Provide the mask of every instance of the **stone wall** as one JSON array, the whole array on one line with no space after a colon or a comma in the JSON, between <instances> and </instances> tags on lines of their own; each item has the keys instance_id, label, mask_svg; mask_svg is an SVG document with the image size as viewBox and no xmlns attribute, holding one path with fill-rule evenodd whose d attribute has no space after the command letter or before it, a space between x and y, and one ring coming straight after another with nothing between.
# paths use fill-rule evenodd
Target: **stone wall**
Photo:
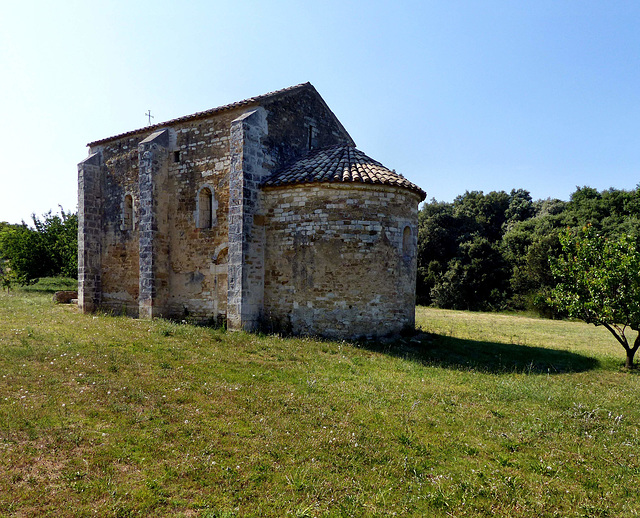
<instances>
[{"instance_id":1,"label":"stone wall","mask_svg":"<svg viewBox=\"0 0 640 518\"><path fill-rule=\"evenodd\" d=\"M116 142L108 146L91 149L102 156L102 165L100 178L102 195L101 212L101 251L100 256L101 282L100 307L117 312L138 316L139 277L139 207L140 201L138 171L138 145L140 138L131 138ZM124 202L126 194L132 196L133 212L132 228L125 228L123 219L124 213Z\"/></svg>"},{"instance_id":2,"label":"stone wall","mask_svg":"<svg viewBox=\"0 0 640 518\"><path fill-rule=\"evenodd\" d=\"M265 177L315 148L339 144L353 145L353 141L312 86L305 86L214 112L176 120L164 127L143 129L94 143L90 158L79 164L80 303L88 312L100 307L143 317L160 316L220 321L228 318L231 329L255 329L267 315L270 322L297 332L338 336L351 325L360 334L368 334L371 320L385 314L384 333L412 323L413 285L405 272L415 270L415 258L398 259L397 248L402 242L403 222L417 218L415 196L401 189L361 186L302 186L263 191L260 184ZM383 297L375 297L368 280L357 284L365 265L374 253L380 253L390 277L403 276L397 287L386 286ZM205 189L212 194L210 225L200 225L199 194ZM356 301L363 285L366 301ZM385 301L399 301L397 309ZM346 272L342 281L334 272ZM299 290L291 289L295 282L301 282ZM358 216L346 214L355 207ZM381 225L379 214L386 211Z\"/></svg>"},{"instance_id":3,"label":"stone wall","mask_svg":"<svg viewBox=\"0 0 640 518\"><path fill-rule=\"evenodd\" d=\"M238 116L238 111L223 113L215 117L174 125L175 143L169 153L169 176L166 205L170 226L169 258L170 262L170 288L166 311L168 317L220 321L226 319L227 295L228 221L229 205L229 174L231 163L229 153L231 121ZM202 229L198 224L198 195L203 187L209 188L213 196L211 226Z\"/></svg>"},{"instance_id":4,"label":"stone wall","mask_svg":"<svg viewBox=\"0 0 640 518\"><path fill-rule=\"evenodd\" d=\"M259 327L263 311L265 231L261 205L261 183L268 175L284 166L290 161L303 157L312 147L352 143L351 139L324 102L311 87L295 93L289 93L254 109L248 110L232 122L230 151L231 165L229 176L229 271L228 324L231 329L255 330Z\"/></svg>"},{"instance_id":5,"label":"stone wall","mask_svg":"<svg viewBox=\"0 0 640 518\"><path fill-rule=\"evenodd\" d=\"M267 326L299 334L311 334L332 337L380 336L414 326L418 194L401 188L353 183L349 184L309 184L265 189L263 198L265 221L265 289L263 318Z\"/></svg>"},{"instance_id":6,"label":"stone wall","mask_svg":"<svg viewBox=\"0 0 640 518\"><path fill-rule=\"evenodd\" d=\"M263 140L265 158L263 166L267 172L272 173L304 155L311 149L319 148L341 144L348 145L356 145L341 124L313 87L309 87L268 101L263 105L267 115L268 133Z\"/></svg>"},{"instance_id":7,"label":"stone wall","mask_svg":"<svg viewBox=\"0 0 640 518\"><path fill-rule=\"evenodd\" d=\"M150 291L145 305L154 309L145 316L155 315L218 321L226 319L227 287L228 186L230 165L229 148L230 121L238 116L238 112L227 112L211 118L176 125L168 130L169 138L159 149L146 149L143 140L149 135L143 133L114 140L91 149L92 153L102 157L102 166L95 178L102 196L101 204L91 206L100 212L100 227L96 234L99 245L99 306L119 313L123 312L139 316L141 270ZM202 186L206 186L213 192L215 213L210 228L197 228L197 197ZM124 227L124 199L130 194L133 200L134 224L130 230ZM152 151L151 163L147 163L143 154ZM140 235L142 225L147 235ZM158 261L165 263L158 271Z\"/></svg>"}]
</instances>

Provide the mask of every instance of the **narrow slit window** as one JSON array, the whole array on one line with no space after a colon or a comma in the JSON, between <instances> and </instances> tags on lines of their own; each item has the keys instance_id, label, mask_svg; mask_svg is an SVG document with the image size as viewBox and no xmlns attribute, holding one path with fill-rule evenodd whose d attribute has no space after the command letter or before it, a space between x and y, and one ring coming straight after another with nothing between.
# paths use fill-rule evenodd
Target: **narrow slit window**
<instances>
[{"instance_id":1,"label":"narrow slit window","mask_svg":"<svg viewBox=\"0 0 640 518\"><path fill-rule=\"evenodd\" d=\"M313 126L310 125L308 129L308 148L310 151L313 147L313 133L314 129Z\"/></svg>"},{"instance_id":2,"label":"narrow slit window","mask_svg":"<svg viewBox=\"0 0 640 518\"><path fill-rule=\"evenodd\" d=\"M199 205L198 209L199 223L198 227L202 229L208 229L212 227L212 212L213 198L211 190L207 187L203 187L199 194L198 205Z\"/></svg>"},{"instance_id":3,"label":"narrow slit window","mask_svg":"<svg viewBox=\"0 0 640 518\"><path fill-rule=\"evenodd\" d=\"M180 151L174 151L174 163L179 163L180 161Z\"/></svg>"},{"instance_id":4,"label":"narrow slit window","mask_svg":"<svg viewBox=\"0 0 640 518\"><path fill-rule=\"evenodd\" d=\"M133 230L134 225L133 204L133 199L131 195L127 194L124 198L123 223L123 230Z\"/></svg>"},{"instance_id":5,"label":"narrow slit window","mask_svg":"<svg viewBox=\"0 0 640 518\"><path fill-rule=\"evenodd\" d=\"M406 226L403 231L402 250L403 255L408 256L410 255L411 249L411 240L412 242L411 235L411 230L409 226Z\"/></svg>"}]
</instances>

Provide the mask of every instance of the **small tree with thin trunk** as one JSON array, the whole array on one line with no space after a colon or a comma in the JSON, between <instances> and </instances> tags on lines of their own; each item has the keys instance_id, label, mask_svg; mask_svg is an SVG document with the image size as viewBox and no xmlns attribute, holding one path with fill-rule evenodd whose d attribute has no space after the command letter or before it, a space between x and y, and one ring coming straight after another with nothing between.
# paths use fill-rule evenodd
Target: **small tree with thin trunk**
<instances>
[{"instance_id":1,"label":"small tree with thin trunk","mask_svg":"<svg viewBox=\"0 0 640 518\"><path fill-rule=\"evenodd\" d=\"M601 325L609 330L626 351L626 367L630 369L634 368L634 356L640 345L640 252L637 244L630 236L622 235L614 239L598 234L591 226L587 226L578 231L568 229L559 236L563 252L558 259L551 259L551 270L558 283L551 293L549 302L561 312L572 318L577 318L597 326ZM629 329L639 332L632 344L625 334Z\"/></svg>"}]
</instances>

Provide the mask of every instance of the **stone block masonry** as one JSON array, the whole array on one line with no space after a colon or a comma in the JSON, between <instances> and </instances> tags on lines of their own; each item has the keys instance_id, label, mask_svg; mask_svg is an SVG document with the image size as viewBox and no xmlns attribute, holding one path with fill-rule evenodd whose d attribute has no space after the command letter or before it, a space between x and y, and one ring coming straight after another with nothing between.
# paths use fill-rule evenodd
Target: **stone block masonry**
<instances>
[{"instance_id":1,"label":"stone block masonry","mask_svg":"<svg viewBox=\"0 0 640 518\"><path fill-rule=\"evenodd\" d=\"M425 195L418 187L355 149L355 143L313 87L308 83L91 143L89 157L78 165L79 207L79 304L84 312L101 308L144 318L166 317L227 324L230 329L256 330L265 324L268 329L341 338L384 335L413 325L416 261L417 205Z\"/></svg>"},{"instance_id":2,"label":"stone block masonry","mask_svg":"<svg viewBox=\"0 0 640 518\"><path fill-rule=\"evenodd\" d=\"M101 280L102 210L101 169L101 153L93 153L78 165L78 273L79 307L86 312L92 312L100 306L102 289Z\"/></svg>"},{"instance_id":3,"label":"stone block masonry","mask_svg":"<svg viewBox=\"0 0 640 518\"><path fill-rule=\"evenodd\" d=\"M253 220L258 211L258 205L261 181L268 174L263 167L264 156L261 141L268 134L264 108L248 112L231 123L231 166L229 178L229 242L227 323L231 329L257 330L262 306L263 280L261 227Z\"/></svg>"},{"instance_id":4,"label":"stone block masonry","mask_svg":"<svg viewBox=\"0 0 640 518\"><path fill-rule=\"evenodd\" d=\"M139 316L143 318L151 318L155 316L166 316L166 306L169 288L168 273L169 250L168 243L168 224L166 214L168 193L166 188L168 181L168 164L169 130L161 130L152 134L138 145L139 163L139 220L140 224L139 241Z\"/></svg>"},{"instance_id":5,"label":"stone block masonry","mask_svg":"<svg viewBox=\"0 0 640 518\"><path fill-rule=\"evenodd\" d=\"M416 268L418 194L399 187L355 184L309 184L266 189L264 195L266 226L265 292L264 313L278 328L288 329L295 334L321 335L334 338L383 336L414 326L414 312Z\"/></svg>"}]
</instances>

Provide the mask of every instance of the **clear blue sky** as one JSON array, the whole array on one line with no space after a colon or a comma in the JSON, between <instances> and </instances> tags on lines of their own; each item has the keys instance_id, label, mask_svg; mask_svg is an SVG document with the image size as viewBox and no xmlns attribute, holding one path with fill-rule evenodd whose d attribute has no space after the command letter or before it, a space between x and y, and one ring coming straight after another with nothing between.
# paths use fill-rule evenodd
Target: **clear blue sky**
<instances>
[{"instance_id":1,"label":"clear blue sky","mask_svg":"<svg viewBox=\"0 0 640 518\"><path fill-rule=\"evenodd\" d=\"M343 123L362 151L408 177L437 199L448 201L468 190L528 189L535 199L551 197L567 199L576 186L634 189L640 180L640 1L541 0L337 1L236 1L27 0L2 5L0 37L0 221L17 222L61 205L69 211L77 208L77 163L87 155L85 143L144 126L148 108L159 122L310 80Z\"/></svg>"}]
</instances>

